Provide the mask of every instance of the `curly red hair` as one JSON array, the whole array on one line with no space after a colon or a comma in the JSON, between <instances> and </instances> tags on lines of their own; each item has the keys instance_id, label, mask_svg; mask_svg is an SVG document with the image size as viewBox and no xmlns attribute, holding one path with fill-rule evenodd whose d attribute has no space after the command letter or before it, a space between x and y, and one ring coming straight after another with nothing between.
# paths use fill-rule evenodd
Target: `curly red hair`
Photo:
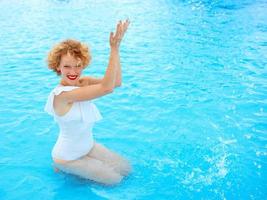
<instances>
[{"instance_id":1,"label":"curly red hair","mask_svg":"<svg viewBox=\"0 0 267 200\"><path fill-rule=\"evenodd\" d=\"M60 63L61 59L62 56L68 54L68 53L73 56L77 59L80 59L81 61L82 66L85 68L88 66L91 60L91 56L90 52L89 47L85 44L73 39L67 39L55 45L50 51L47 58L48 68L52 70L58 74L56 75L61 75L60 71L57 70L58 67Z\"/></svg>"}]
</instances>

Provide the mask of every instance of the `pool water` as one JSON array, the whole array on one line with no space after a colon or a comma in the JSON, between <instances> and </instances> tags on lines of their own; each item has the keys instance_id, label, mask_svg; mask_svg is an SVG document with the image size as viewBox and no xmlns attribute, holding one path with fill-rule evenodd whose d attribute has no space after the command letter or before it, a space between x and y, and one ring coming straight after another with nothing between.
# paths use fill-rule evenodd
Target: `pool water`
<instances>
[{"instance_id":1,"label":"pool water","mask_svg":"<svg viewBox=\"0 0 267 200\"><path fill-rule=\"evenodd\" d=\"M27 199L40 200L127 199L151 199L155 200L176 199L267 199L267 39L267 2L263 0L200 0L94 1L32 0L26 1L10 0L0 0L0 86L1 90L0 97L0 200ZM133 164L133 173L116 187L107 187L69 175L53 173L50 153L59 130L52 118L43 111L48 94L59 83L59 77L47 69L45 61L48 52L54 43L67 38L76 38L90 45L93 57L92 64L85 71L85 75L101 77L104 73L108 63L109 51L109 32L114 30L116 22L128 17L132 22L121 46L121 57L123 76L123 84L110 95L94 100L104 119L94 126L94 136L96 140L124 156Z\"/></svg>"}]
</instances>

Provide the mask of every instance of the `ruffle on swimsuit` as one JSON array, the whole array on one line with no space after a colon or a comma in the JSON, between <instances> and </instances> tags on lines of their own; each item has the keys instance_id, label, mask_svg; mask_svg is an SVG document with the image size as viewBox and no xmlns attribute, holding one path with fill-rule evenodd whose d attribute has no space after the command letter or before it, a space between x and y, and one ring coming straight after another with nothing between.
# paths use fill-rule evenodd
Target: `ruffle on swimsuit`
<instances>
[{"instance_id":1,"label":"ruffle on swimsuit","mask_svg":"<svg viewBox=\"0 0 267 200\"><path fill-rule=\"evenodd\" d=\"M79 119L86 123L93 123L102 119L102 116L99 111L95 105L95 104L90 101L84 101L74 102L71 108L66 114L62 116L58 116L54 111L53 105L54 97L55 95L59 95L62 92L66 91L70 91L80 87L74 86L63 86L59 85L59 86L52 90L48 97L44 110L49 114L53 116L55 121L64 121L79 120Z\"/></svg>"}]
</instances>

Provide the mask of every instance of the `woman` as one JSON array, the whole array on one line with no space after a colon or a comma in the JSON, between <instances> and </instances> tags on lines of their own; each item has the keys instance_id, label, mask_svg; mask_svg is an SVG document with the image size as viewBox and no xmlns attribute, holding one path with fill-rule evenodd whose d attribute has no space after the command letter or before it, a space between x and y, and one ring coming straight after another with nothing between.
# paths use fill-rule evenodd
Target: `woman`
<instances>
[{"instance_id":1,"label":"woman","mask_svg":"<svg viewBox=\"0 0 267 200\"><path fill-rule=\"evenodd\" d=\"M92 134L93 124L102 118L102 117L95 105L90 100L112 93L113 89L121 85L121 70L119 54L119 49L120 43L127 29L130 22L126 19L125 23L121 21L117 24L116 33L110 32L110 56L108 65L104 77L101 79L90 77L81 77L82 73L85 68L90 62L91 58L88 47L86 45L75 40L66 40L58 44L49 52L48 59L48 67L62 77L59 85L53 89L49 96L44 110L54 117L55 121L59 124L60 129L60 133L52 152L52 156L56 170L58 170L75 175L101 183L110 185L118 183L132 170L127 160L100 144L94 141Z\"/></svg>"}]
</instances>

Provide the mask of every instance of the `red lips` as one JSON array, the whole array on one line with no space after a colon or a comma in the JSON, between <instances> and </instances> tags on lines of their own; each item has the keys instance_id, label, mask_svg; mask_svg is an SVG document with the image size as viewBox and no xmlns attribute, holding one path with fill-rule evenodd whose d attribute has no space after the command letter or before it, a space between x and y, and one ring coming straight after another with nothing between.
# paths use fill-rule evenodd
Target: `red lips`
<instances>
[{"instance_id":1,"label":"red lips","mask_svg":"<svg viewBox=\"0 0 267 200\"><path fill-rule=\"evenodd\" d=\"M67 75L67 76L70 80L74 80L79 76L75 75Z\"/></svg>"}]
</instances>

